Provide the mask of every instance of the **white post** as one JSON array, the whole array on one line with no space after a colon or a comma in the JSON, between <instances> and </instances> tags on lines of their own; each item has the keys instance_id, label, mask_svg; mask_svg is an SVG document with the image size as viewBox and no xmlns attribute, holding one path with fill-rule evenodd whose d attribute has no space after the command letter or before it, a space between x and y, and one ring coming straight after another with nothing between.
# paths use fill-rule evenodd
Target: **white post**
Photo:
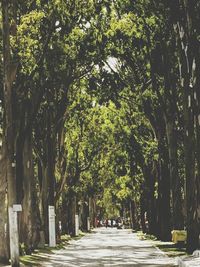
<instances>
[{"instance_id":1,"label":"white post","mask_svg":"<svg viewBox=\"0 0 200 267\"><path fill-rule=\"evenodd\" d=\"M9 207L8 211L9 215L9 231L10 245L10 249L11 265L16 267L20 266L19 261L19 241L18 228L17 213L18 211L22 211L22 206L20 205L13 205L13 207Z\"/></svg>"},{"instance_id":2,"label":"white post","mask_svg":"<svg viewBox=\"0 0 200 267\"><path fill-rule=\"evenodd\" d=\"M54 206L49 206L49 246L52 247L56 247L56 236L55 221L55 210Z\"/></svg>"},{"instance_id":3,"label":"white post","mask_svg":"<svg viewBox=\"0 0 200 267\"><path fill-rule=\"evenodd\" d=\"M78 236L79 234L79 215L75 215L75 236Z\"/></svg>"},{"instance_id":4,"label":"white post","mask_svg":"<svg viewBox=\"0 0 200 267\"><path fill-rule=\"evenodd\" d=\"M90 217L87 217L87 231L88 231L92 230L90 228Z\"/></svg>"}]
</instances>

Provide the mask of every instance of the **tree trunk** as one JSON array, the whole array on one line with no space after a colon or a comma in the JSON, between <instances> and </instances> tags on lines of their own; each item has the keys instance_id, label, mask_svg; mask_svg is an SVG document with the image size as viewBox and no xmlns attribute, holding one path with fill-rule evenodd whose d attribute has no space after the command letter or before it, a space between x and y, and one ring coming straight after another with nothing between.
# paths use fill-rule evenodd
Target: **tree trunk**
<instances>
[{"instance_id":1,"label":"tree trunk","mask_svg":"<svg viewBox=\"0 0 200 267\"><path fill-rule=\"evenodd\" d=\"M170 165L170 175L172 203L172 225L173 229L175 229L180 230L184 228L183 207L183 201L181 193L181 183L178 171L178 164L177 143L177 134L175 131L175 121L171 120L172 119L166 119L166 130L168 142L169 159Z\"/></svg>"},{"instance_id":2,"label":"tree trunk","mask_svg":"<svg viewBox=\"0 0 200 267\"><path fill-rule=\"evenodd\" d=\"M145 176L146 191L147 211L148 229L148 231L150 234L157 235L157 230L158 226L156 220L156 207L155 202L156 204L155 193L155 178L156 174L154 171L153 162L150 166L146 166L145 169L144 178Z\"/></svg>"},{"instance_id":3,"label":"tree trunk","mask_svg":"<svg viewBox=\"0 0 200 267\"><path fill-rule=\"evenodd\" d=\"M166 112L166 107L161 94L160 89L160 84L158 80L158 68L163 66L157 61L160 56L160 46L156 47L152 51L148 51L150 64L151 67L150 70L152 86L153 91L157 94L160 104L155 107L149 107L152 114L148 114L145 112L151 123L155 131L158 143L158 157L159 155L158 164L158 236L161 240L166 241L171 240L171 229L170 222L171 218L170 205L170 182L169 163L169 159L168 152L166 146L167 145L166 138L166 127L164 119L164 116ZM151 43L149 39L149 46ZM147 102L147 107L149 106Z\"/></svg>"},{"instance_id":4,"label":"tree trunk","mask_svg":"<svg viewBox=\"0 0 200 267\"><path fill-rule=\"evenodd\" d=\"M167 140L167 144L169 157L170 183L171 191L172 213L172 225L173 229L180 230L184 228L183 208L183 204L181 192L182 191L180 178L178 170L178 164L177 141L177 133L176 129L177 113L177 90L173 90L176 88L176 78L174 72L172 75L172 70L174 67L174 62L170 61L172 60L175 47L173 45L172 47L167 45L165 41L161 43L162 55L163 59L162 62L164 73L164 104L165 108L164 115L165 124Z\"/></svg>"},{"instance_id":5,"label":"tree trunk","mask_svg":"<svg viewBox=\"0 0 200 267\"><path fill-rule=\"evenodd\" d=\"M68 210L68 203L67 192L63 191L62 194L62 200L61 215L62 232L62 234L67 234L68 232L68 218L67 214Z\"/></svg>"},{"instance_id":6,"label":"tree trunk","mask_svg":"<svg viewBox=\"0 0 200 267\"><path fill-rule=\"evenodd\" d=\"M8 205L11 206L16 203L16 187L15 164L15 141L16 139L14 133L14 123L13 114L14 112L12 107L13 99L13 90L12 85L15 77L16 71L16 64L12 64L10 52L10 36L9 32L10 30L9 21L8 8L8 4L7 0L2 0L3 27L3 50L4 72L4 99L5 121L5 153L7 169L8 194Z\"/></svg>"},{"instance_id":7,"label":"tree trunk","mask_svg":"<svg viewBox=\"0 0 200 267\"><path fill-rule=\"evenodd\" d=\"M7 185L8 199L7 197L8 204L8 208L13 206L13 204L16 204L16 186L15 163L16 165L15 158L15 139L16 141L15 134L13 114L14 113L13 106L13 82L15 78L17 66L11 61L10 40L9 12L8 8L9 4L7 0L2 0L2 8L3 30L3 76L4 82L3 80L4 90L4 101L5 123L5 129L4 133L5 143L5 155L6 171ZM19 267L19 259L15 257L15 259L12 259L12 266Z\"/></svg>"},{"instance_id":8,"label":"tree trunk","mask_svg":"<svg viewBox=\"0 0 200 267\"><path fill-rule=\"evenodd\" d=\"M87 201L83 200L81 203L80 210L80 219L81 223L80 224L80 228L81 230L86 232L88 230L87 227L87 219L89 216L89 207Z\"/></svg>"},{"instance_id":9,"label":"tree trunk","mask_svg":"<svg viewBox=\"0 0 200 267\"><path fill-rule=\"evenodd\" d=\"M184 119L185 133L184 140L185 162L186 184L186 190L187 212L187 250L190 254L199 247L199 232L200 234L199 228L198 201L199 191L198 193L199 188L196 187L197 184L195 172L195 139L194 126L193 99L193 91L190 85L190 78L188 72L188 64L191 64L192 58L191 60L190 48L187 55L182 50L182 61L181 68L183 76L182 81L183 90L184 106Z\"/></svg>"},{"instance_id":10,"label":"tree trunk","mask_svg":"<svg viewBox=\"0 0 200 267\"><path fill-rule=\"evenodd\" d=\"M0 242L0 262L3 263L8 263L9 258L8 241L8 237L7 233L8 229L4 229L6 224L8 228L7 222L8 218L7 219L7 214L6 195L6 190L7 186L6 177L6 165L4 151L4 143L2 139L2 147L0 147L0 204L1 202L0 209L0 215L1 213L0 220L0 240L4 241L5 242Z\"/></svg>"},{"instance_id":11,"label":"tree trunk","mask_svg":"<svg viewBox=\"0 0 200 267\"><path fill-rule=\"evenodd\" d=\"M146 226L146 211L145 204L144 193L142 193L140 199L140 212L141 226L143 233L147 233L147 229L148 230Z\"/></svg>"},{"instance_id":12,"label":"tree trunk","mask_svg":"<svg viewBox=\"0 0 200 267\"><path fill-rule=\"evenodd\" d=\"M196 135L194 122L195 122L194 113L195 101L194 96L197 78L200 75L197 72L197 67L199 71L199 43L198 38L199 34L197 25L200 23L197 14L197 10L196 1L184 1L184 3L178 0L174 0L170 5L172 18L177 39L180 75L181 86L182 90L183 107L184 127L184 144L185 166L186 186L187 218L187 252L191 253L199 247L199 239L200 229L199 225L200 215L199 211L200 207L199 198L200 191L198 179L199 179L195 173L196 158L195 151L195 139ZM199 87L195 92L199 91ZM176 14L176 16L172 15Z\"/></svg>"},{"instance_id":13,"label":"tree trunk","mask_svg":"<svg viewBox=\"0 0 200 267\"><path fill-rule=\"evenodd\" d=\"M160 137L158 141L159 149L159 160L158 164L159 168L158 183L158 218L159 234L158 236L161 240L166 241L170 241L171 239L171 233L170 220L171 216L170 209L170 177L168 165L169 165L168 154L162 136L161 140Z\"/></svg>"},{"instance_id":14,"label":"tree trunk","mask_svg":"<svg viewBox=\"0 0 200 267\"><path fill-rule=\"evenodd\" d=\"M90 197L89 200L89 215L91 223L91 227L95 228L96 226L96 202L94 197Z\"/></svg>"},{"instance_id":15,"label":"tree trunk","mask_svg":"<svg viewBox=\"0 0 200 267\"><path fill-rule=\"evenodd\" d=\"M45 237L45 242L48 243L49 241L48 221L48 214L49 196L49 180L48 171L48 167L47 165L43 167L43 178L42 185L41 198L40 211L41 213L42 229L44 231Z\"/></svg>"},{"instance_id":16,"label":"tree trunk","mask_svg":"<svg viewBox=\"0 0 200 267\"><path fill-rule=\"evenodd\" d=\"M186 190L187 212L187 250L190 254L199 247L199 233L200 235L199 224L198 206L199 198L199 187L197 187L197 182L195 172L195 143L193 115L189 112L186 106L188 102L186 102L184 110L185 124L185 161L186 183ZM188 100L187 93L184 94L187 99L186 101Z\"/></svg>"},{"instance_id":17,"label":"tree trunk","mask_svg":"<svg viewBox=\"0 0 200 267\"><path fill-rule=\"evenodd\" d=\"M130 212L129 210L130 216L130 225L131 229L135 229L133 228L134 220L134 209L133 202L131 199L129 202L129 208Z\"/></svg>"},{"instance_id":18,"label":"tree trunk","mask_svg":"<svg viewBox=\"0 0 200 267\"><path fill-rule=\"evenodd\" d=\"M68 221L67 219L68 223L68 234L74 237L75 235L75 223L76 207L77 203L76 202L76 196L74 192L72 191L74 190L69 190L68 195L68 206L67 215Z\"/></svg>"},{"instance_id":19,"label":"tree trunk","mask_svg":"<svg viewBox=\"0 0 200 267\"><path fill-rule=\"evenodd\" d=\"M21 218L20 223L20 231L23 244L24 242L26 253L30 254L37 244L39 240L39 231L40 225L39 214L39 210L36 197L37 193L36 192L36 184L34 176L34 172L32 144L32 138L31 133L25 138L23 154L23 171L24 169L23 178L23 187L24 195L22 203L22 213L20 217Z\"/></svg>"},{"instance_id":20,"label":"tree trunk","mask_svg":"<svg viewBox=\"0 0 200 267\"><path fill-rule=\"evenodd\" d=\"M54 140L50 134L50 129L47 135L47 143L45 149L46 155L46 159L39 165L41 165L40 172L42 172L42 177L39 178L40 184L40 206L39 204L40 210L40 214L41 218L42 228L41 230L44 231L45 235L45 239L48 244L49 237L48 224L48 205L56 207L55 206L55 156L54 149L55 145Z\"/></svg>"},{"instance_id":21,"label":"tree trunk","mask_svg":"<svg viewBox=\"0 0 200 267\"><path fill-rule=\"evenodd\" d=\"M130 213L132 225L132 229L137 231L138 230L140 229L139 218L136 204L134 200L130 200Z\"/></svg>"}]
</instances>

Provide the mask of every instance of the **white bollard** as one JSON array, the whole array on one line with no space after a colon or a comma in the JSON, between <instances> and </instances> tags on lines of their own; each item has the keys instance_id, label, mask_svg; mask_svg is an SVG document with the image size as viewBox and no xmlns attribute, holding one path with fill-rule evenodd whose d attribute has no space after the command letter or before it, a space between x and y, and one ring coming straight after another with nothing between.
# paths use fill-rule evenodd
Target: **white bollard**
<instances>
[{"instance_id":1,"label":"white bollard","mask_svg":"<svg viewBox=\"0 0 200 267\"><path fill-rule=\"evenodd\" d=\"M13 207L9 207L8 214L9 212L9 229L10 245L10 249L11 265L16 267L20 266L19 261L19 239L18 228L17 213L18 211L22 211L22 207L23 206L15 204L17 205L13 205Z\"/></svg>"},{"instance_id":2,"label":"white bollard","mask_svg":"<svg viewBox=\"0 0 200 267\"><path fill-rule=\"evenodd\" d=\"M56 247L56 234L55 219L55 207L53 206L49 206L49 246L52 247Z\"/></svg>"},{"instance_id":3,"label":"white bollard","mask_svg":"<svg viewBox=\"0 0 200 267\"><path fill-rule=\"evenodd\" d=\"M75 236L78 236L79 234L79 215L75 215Z\"/></svg>"},{"instance_id":4,"label":"white bollard","mask_svg":"<svg viewBox=\"0 0 200 267\"><path fill-rule=\"evenodd\" d=\"M90 228L90 217L87 217L87 231L88 231L92 230Z\"/></svg>"}]
</instances>

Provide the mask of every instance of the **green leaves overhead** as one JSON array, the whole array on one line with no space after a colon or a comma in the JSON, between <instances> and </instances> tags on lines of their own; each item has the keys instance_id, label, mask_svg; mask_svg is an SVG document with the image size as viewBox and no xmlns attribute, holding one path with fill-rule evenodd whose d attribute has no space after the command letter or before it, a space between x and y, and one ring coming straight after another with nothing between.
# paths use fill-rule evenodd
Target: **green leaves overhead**
<instances>
[{"instance_id":1,"label":"green leaves overhead","mask_svg":"<svg viewBox=\"0 0 200 267\"><path fill-rule=\"evenodd\" d=\"M41 25L46 14L42 11L32 11L28 14L26 14L21 17L20 22L20 23L17 28L17 35L13 37L12 38L12 46L14 50L15 51L16 51L22 66L22 72L26 74L30 74L37 66L43 46L41 42L41 36L40 38L41 30L40 32L41 26Z\"/></svg>"},{"instance_id":2,"label":"green leaves overhead","mask_svg":"<svg viewBox=\"0 0 200 267\"><path fill-rule=\"evenodd\" d=\"M138 18L138 16L132 13L128 13L123 15L122 18L118 19L117 17L113 17L111 20L110 28L107 33L108 37L110 36L114 36L118 34L119 34L119 38L121 33L121 38L126 37L130 37L141 38L142 36L143 30L142 19L140 18Z\"/></svg>"},{"instance_id":3,"label":"green leaves overhead","mask_svg":"<svg viewBox=\"0 0 200 267\"><path fill-rule=\"evenodd\" d=\"M19 62L16 83L14 88L15 96L15 105L20 111L26 123L33 132L35 150L45 166L48 159L47 139L56 144L52 148L56 169L56 183L66 179L66 190L72 187L77 194L101 195L103 199L115 200L118 204L135 196L138 202L138 195L142 190L146 170L157 164L159 160L159 140L163 139L166 146L165 125L167 109L161 108L170 102L166 90L169 86L165 80L165 68L167 55L163 55L165 44L166 31L164 7L160 0L155 12L155 1L142 0L130 1L87 0L64 1L60 0L50 1L37 0L18 4L16 23L17 34L11 36L13 59ZM177 73L176 66L170 69L170 74ZM21 127L20 119L16 126ZM158 11L162 10L162 16ZM108 189L112 184L112 190Z\"/></svg>"}]
</instances>

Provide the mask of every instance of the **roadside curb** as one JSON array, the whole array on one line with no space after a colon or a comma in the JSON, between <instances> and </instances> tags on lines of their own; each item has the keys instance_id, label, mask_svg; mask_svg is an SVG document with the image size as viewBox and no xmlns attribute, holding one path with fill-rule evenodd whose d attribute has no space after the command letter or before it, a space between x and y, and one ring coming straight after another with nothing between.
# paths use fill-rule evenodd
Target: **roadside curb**
<instances>
[{"instance_id":1,"label":"roadside curb","mask_svg":"<svg viewBox=\"0 0 200 267\"><path fill-rule=\"evenodd\" d=\"M161 254L159 255L162 255L167 258L169 258L168 255L165 255L167 254L155 245L152 246Z\"/></svg>"},{"instance_id":2,"label":"roadside curb","mask_svg":"<svg viewBox=\"0 0 200 267\"><path fill-rule=\"evenodd\" d=\"M155 245L152 246L161 254L159 255L163 255L161 256L165 257L169 259L170 257L163 251ZM172 263L174 267L177 266L178 267L176 260L174 259Z\"/></svg>"},{"instance_id":3,"label":"roadside curb","mask_svg":"<svg viewBox=\"0 0 200 267\"><path fill-rule=\"evenodd\" d=\"M196 250L196 252L195 250L191 256L186 256L177 258L177 263L179 267L191 267L200 266L200 250Z\"/></svg>"}]
</instances>

